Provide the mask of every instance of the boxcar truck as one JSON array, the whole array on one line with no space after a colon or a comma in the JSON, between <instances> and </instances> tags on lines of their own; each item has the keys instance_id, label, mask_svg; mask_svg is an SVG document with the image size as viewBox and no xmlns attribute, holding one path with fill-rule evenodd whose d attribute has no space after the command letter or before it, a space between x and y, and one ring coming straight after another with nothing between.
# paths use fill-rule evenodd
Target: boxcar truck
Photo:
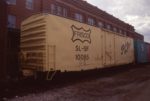
<instances>
[{"instance_id":1,"label":"boxcar truck","mask_svg":"<svg viewBox=\"0 0 150 101\"><path fill-rule=\"evenodd\" d=\"M120 65L129 64L134 62L134 50L133 39L126 36L121 35L117 33L102 29L72 20L54 15L48 14L38 14L30 17L22 22L21 29L21 47L20 45L21 51L21 69L23 76L27 77L30 76L35 76L38 74L46 74L47 79L52 79L54 75L57 71L64 72L77 71L77 72L95 69L104 68Z\"/></svg>"}]
</instances>

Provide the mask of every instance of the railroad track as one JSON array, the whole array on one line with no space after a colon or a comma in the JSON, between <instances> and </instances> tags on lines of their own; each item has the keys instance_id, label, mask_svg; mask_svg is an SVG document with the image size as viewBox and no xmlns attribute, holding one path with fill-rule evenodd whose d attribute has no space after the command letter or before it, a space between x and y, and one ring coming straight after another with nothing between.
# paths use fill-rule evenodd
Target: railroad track
<instances>
[{"instance_id":1,"label":"railroad track","mask_svg":"<svg viewBox=\"0 0 150 101\"><path fill-rule=\"evenodd\" d=\"M56 74L58 75L54 78L55 79L51 81L37 80L32 80L32 79L17 81L18 82L13 82L5 83L1 84L0 91L0 100L2 100L15 97L28 95L28 94L44 92L53 89L57 89L70 85L81 82L83 82L95 79L100 78L111 76L112 76L123 73L127 72L133 69L140 68L145 66L145 64L141 65L131 65L119 66L116 68L111 68L99 70L94 70L83 72L76 73L74 72L67 73L61 74Z\"/></svg>"}]
</instances>

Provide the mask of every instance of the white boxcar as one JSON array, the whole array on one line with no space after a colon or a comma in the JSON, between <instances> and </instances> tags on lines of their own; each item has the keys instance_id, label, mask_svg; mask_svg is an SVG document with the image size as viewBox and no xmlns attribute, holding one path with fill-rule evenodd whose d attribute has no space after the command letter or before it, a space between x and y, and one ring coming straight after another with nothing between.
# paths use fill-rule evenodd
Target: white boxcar
<instances>
[{"instance_id":1,"label":"white boxcar","mask_svg":"<svg viewBox=\"0 0 150 101\"><path fill-rule=\"evenodd\" d=\"M21 26L21 50L22 56L21 69L23 73L25 76L34 75L34 73L39 72L62 71L60 72L69 71L74 71L89 70L97 68L102 68L119 65L126 64L128 64L134 62L134 52L133 39L130 38L126 36L119 35L118 33L114 33L109 31L92 26L72 20L57 16L49 14L40 14L32 16L24 21L23 22Z\"/></svg>"}]
</instances>

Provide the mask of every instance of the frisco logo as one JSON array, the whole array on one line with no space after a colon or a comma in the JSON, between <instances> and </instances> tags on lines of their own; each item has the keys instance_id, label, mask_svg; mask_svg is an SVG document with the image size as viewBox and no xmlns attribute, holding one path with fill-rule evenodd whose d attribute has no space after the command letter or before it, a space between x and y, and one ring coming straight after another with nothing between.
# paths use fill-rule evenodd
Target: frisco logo
<instances>
[{"instance_id":1,"label":"frisco logo","mask_svg":"<svg viewBox=\"0 0 150 101\"><path fill-rule=\"evenodd\" d=\"M85 30L83 27L79 28L75 27L77 26L72 25L71 27L73 32L72 40L73 42L78 41L82 42L82 43L86 42L91 43L91 37L90 36L91 32L90 28L89 30Z\"/></svg>"}]
</instances>

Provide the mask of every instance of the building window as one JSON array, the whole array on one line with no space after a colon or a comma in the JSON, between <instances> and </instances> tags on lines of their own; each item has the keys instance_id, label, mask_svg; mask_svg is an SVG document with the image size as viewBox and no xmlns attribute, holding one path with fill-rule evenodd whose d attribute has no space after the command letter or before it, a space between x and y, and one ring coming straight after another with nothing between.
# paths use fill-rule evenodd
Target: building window
<instances>
[{"instance_id":1,"label":"building window","mask_svg":"<svg viewBox=\"0 0 150 101\"><path fill-rule=\"evenodd\" d=\"M125 32L124 30L123 33L126 37L127 33L126 30Z\"/></svg>"},{"instance_id":2,"label":"building window","mask_svg":"<svg viewBox=\"0 0 150 101\"><path fill-rule=\"evenodd\" d=\"M16 0L6 0L7 4L14 5L16 5Z\"/></svg>"},{"instance_id":3,"label":"building window","mask_svg":"<svg viewBox=\"0 0 150 101\"><path fill-rule=\"evenodd\" d=\"M119 31L120 35L122 32L121 28Z\"/></svg>"},{"instance_id":4,"label":"building window","mask_svg":"<svg viewBox=\"0 0 150 101\"><path fill-rule=\"evenodd\" d=\"M54 5L56 4L51 4L51 13L54 14L61 16L62 16L66 17L68 12L67 13L67 9L60 6Z\"/></svg>"},{"instance_id":5,"label":"building window","mask_svg":"<svg viewBox=\"0 0 150 101\"><path fill-rule=\"evenodd\" d=\"M98 27L103 28L104 26L103 22L98 22Z\"/></svg>"},{"instance_id":6,"label":"building window","mask_svg":"<svg viewBox=\"0 0 150 101\"><path fill-rule=\"evenodd\" d=\"M57 6L57 15L62 15L62 8L59 6Z\"/></svg>"},{"instance_id":7,"label":"building window","mask_svg":"<svg viewBox=\"0 0 150 101\"><path fill-rule=\"evenodd\" d=\"M83 22L83 15L79 14L80 13L75 13L75 20L80 21L78 22Z\"/></svg>"},{"instance_id":8,"label":"building window","mask_svg":"<svg viewBox=\"0 0 150 101\"><path fill-rule=\"evenodd\" d=\"M56 14L56 6L53 4L51 4L51 12L52 14Z\"/></svg>"},{"instance_id":9,"label":"building window","mask_svg":"<svg viewBox=\"0 0 150 101\"><path fill-rule=\"evenodd\" d=\"M63 16L66 17L67 17L67 13L68 13L66 8L63 8Z\"/></svg>"},{"instance_id":10,"label":"building window","mask_svg":"<svg viewBox=\"0 0 150 101\"><path fill-rule=\"evenodd\" d=\"M88 18L88 24L91 25L95 25L95 22L93 18Z\"/></svg>"},{"instance_id":11,"label":"building window","mask_svg":"<svg viewBox=\"0 0 150 101\"><path fill-rule=\"evenodd\" d=\"M29 9L33 10L33 0L26 0L26 8Z\"/></svg>"},{"instance_id":12,"label":"building window","mask_svg":"<svg viewBox=\"0 0 150 101\"><path fill-rule=\"evenodd\" d=\"M117 32L117 28L115 27L113 27L113 31L116 32Z\"/></svg>"},{"instance_id":13,"label":"building window","mask_svg":"<svg viewBox=\"0 0 150 101\"><path fill-rule=\"evenodd\" d=\"M16 16L12 15L8 15L8 23L7 27L10 28L16 28Z\"/></svg>"},{"instance_id":14,"label":"building window","mask_svg":"<svg viewBox=\"0 0 150 101\"><path fill-rule=\"evenodd\" d=\"M106 28L109 30L111 29L111 25L107 24Z\"/></svg>"}]
</instances>

